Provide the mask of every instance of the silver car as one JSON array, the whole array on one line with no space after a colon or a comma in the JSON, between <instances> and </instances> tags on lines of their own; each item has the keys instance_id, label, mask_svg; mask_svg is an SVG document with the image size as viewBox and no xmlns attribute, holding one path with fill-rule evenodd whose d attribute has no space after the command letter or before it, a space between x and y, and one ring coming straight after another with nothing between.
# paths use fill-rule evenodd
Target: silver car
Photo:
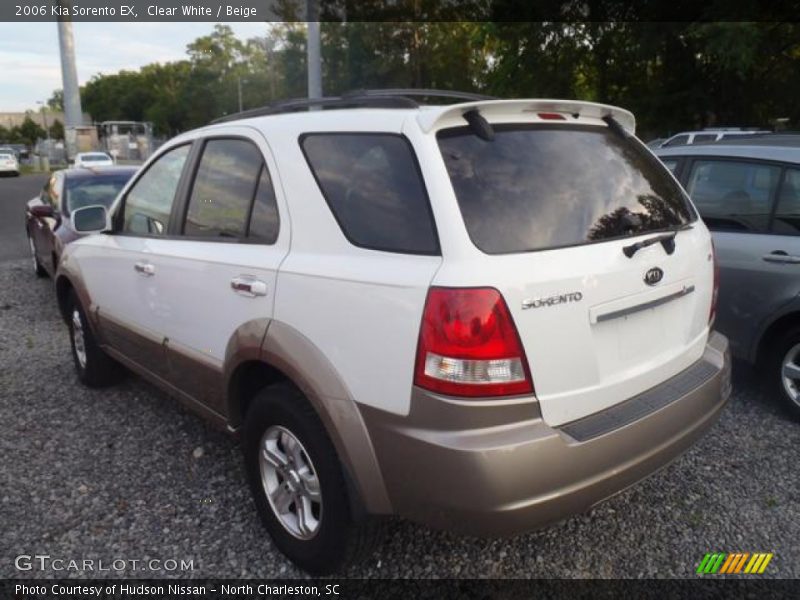
<instances>
[{"instance_id":1,"label":"silver car","mask_svg":"<svg viewBox=\"0 0 800 600\"><path fill-rule=\"evenodd\" d=\"M792 413L800 419L800 135L772 134L710 144L657 149L656 154L672 171L689 193L707 225L712 231L720 268L720 294L716 327L729 338L733 355L753 364Z\"/></svg>"}]
</instances>

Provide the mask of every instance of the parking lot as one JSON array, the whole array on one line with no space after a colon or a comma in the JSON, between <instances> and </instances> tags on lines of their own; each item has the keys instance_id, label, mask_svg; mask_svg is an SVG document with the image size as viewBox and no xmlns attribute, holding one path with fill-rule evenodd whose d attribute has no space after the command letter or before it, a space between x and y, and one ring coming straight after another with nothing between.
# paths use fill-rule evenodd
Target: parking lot
<instances>
[{"instance_id":1,"label":"parking lot","mask_svg":"<svg viewBox=\"0 0 800 600\"><path fill-rule=\"evenodd\" d=\"M41 188L43 175L0 179L0 442L3 464L0 474L0 577L51 577L73 573L15 569L15 556L41 554L65 559L193 561L191 571L123 572L127 576L259 577L304 576L273 548L261 526L246 485L237 443L134 375L117 387L97 392L80 387L74 375L66 330L57 313L51 280L35 278L27 253L22 217L24 203ZM400 520L390 523L387 538L372 558L342 574L354 577L691 577L706 552L771 552L775 554L764 577L800 577L800 424L789 420L775 403L761 393L752 373L744 365L734 364L734 394L718 425L690 452L653 477L590 511L540 531L508 540L482 540L433 531Z\"/></svg>"}]
</instances>

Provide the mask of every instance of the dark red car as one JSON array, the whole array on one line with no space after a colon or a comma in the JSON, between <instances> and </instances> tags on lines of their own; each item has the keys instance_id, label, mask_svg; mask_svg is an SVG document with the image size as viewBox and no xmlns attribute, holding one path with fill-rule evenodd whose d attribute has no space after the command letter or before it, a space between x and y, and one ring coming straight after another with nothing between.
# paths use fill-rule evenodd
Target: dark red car
<instances>
[{"instance_id":1,"label":"dark red car","mask_svg":"<svg viewBox=\"0 0 800 600\"><path fill-rule=\"evenodd\" d=\"M139 168L129 166L116 166L112 167L81 168L56 171L50 177L39 195L28 202L26 206L26 227L34 269L38 276L54 275L64 246L83 236L72 229L69 219L72 210L87 206L101 204L109 207L121 189Z\"/></svg>"}]
</instances>

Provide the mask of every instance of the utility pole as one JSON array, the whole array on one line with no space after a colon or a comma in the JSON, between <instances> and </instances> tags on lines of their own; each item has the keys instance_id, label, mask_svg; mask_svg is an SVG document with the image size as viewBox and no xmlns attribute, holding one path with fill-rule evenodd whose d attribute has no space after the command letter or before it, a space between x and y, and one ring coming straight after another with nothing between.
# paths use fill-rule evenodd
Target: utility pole
<instances>
[{"instance_id":1,"label":"utility pole","mask_svg":"<svg viewBox=\"0 0 800 600\"><path fill-rule=\"evenodd\" d=\"M83 125L83 120L75 57L75 51L72 22L59 17L58 27L63 87L63 98L65 122L65 136L67 159L72 158L76 150L77 138L76 128ZM65 0L57 0L57 4L69 7L70 3Z\"/></svg>"},{"instance_id":2,"label":"utility pole","mask_svg":"<svg viewBox=\"0 0 800 600\"><path fill-rule=\"evenodd\" d=\"M322 97L321 64L321 43L318 0L306 0L307 28L307 61L308 83L308 98L313 99Z\"/></svg>"}]
</instances>

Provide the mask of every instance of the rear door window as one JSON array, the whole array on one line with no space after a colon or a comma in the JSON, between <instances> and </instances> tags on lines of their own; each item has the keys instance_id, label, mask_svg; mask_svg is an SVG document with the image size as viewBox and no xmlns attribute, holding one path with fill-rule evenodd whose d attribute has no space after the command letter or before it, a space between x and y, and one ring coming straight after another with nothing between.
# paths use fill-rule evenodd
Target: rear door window
<instances>
[{"instance_id":1,"label":"rear door window","mask_svg":"<svg viewBox=\"0 0 800 600\"><path fill-rule=\"evenodd\" d=\"M404 137L394 134L370 134L327 133L323 134L308 134L301 139L301 145L307 161L330 208L343 233L352 244L369 249L415 254L439 254L439 246L428 197L415 156L409 143Z\"/></svg>"},{"instance_id":2,"label":"rear door window","mask_svg":"<svg viewBox=\"0 0 800 600\"><path fill-rule=\"evenodd\" d=\"M772 232L785 235L800 235L800 170L796 169L787 169L785 173L785 177L781 187L773 223Z\"/></svg>"},{"instance_id":3,"label":"rear door window","mask_svg":"<svg viewBox=\"0 0 800 600\"><path fill-rule=\"evenodd\" d=\"M683 192L660 162L654 159L641 147L603 127L496 125L494 141L483 141L465 127L439 131L437 138L468 232L475 246L489 254L503 254L585 244L680 227L690 222L694 216Z\"/></svg>"},{"instance_id":4,"label":"rear door window","mask_svg":"<svg viewBox=\"0 0 800 600\"><path fill-rule=\"evenodd\" d=\"M665 166L674 174L675 174L679 163L679 159L661 159Z\"/></svg>"},{"instance_id":5,"label":"rear door window","mask_svg":"<svg viewBox=\"0 0 800 600\"><path fill-rule=\"evenodd\" d=\"M211 139L205 145L191 192L183 233L189 237L242 238L246 236L249 216L263 166L263 158L259 149L251 142L241 139Z\"/></svg>"},{"instance_id":6,"label":"rear door window","mask_svg":"<svg viewBox=\"0 0 800 600\"><path fill-rule=\"evenodd\" d=\"M774 192L779 179L780 171L779 167L771 165L737 160L695 160L692 165L687 184L687 190L709 228L717 230L757 232L767 232Z\"/></svg>"}]
</instances>

